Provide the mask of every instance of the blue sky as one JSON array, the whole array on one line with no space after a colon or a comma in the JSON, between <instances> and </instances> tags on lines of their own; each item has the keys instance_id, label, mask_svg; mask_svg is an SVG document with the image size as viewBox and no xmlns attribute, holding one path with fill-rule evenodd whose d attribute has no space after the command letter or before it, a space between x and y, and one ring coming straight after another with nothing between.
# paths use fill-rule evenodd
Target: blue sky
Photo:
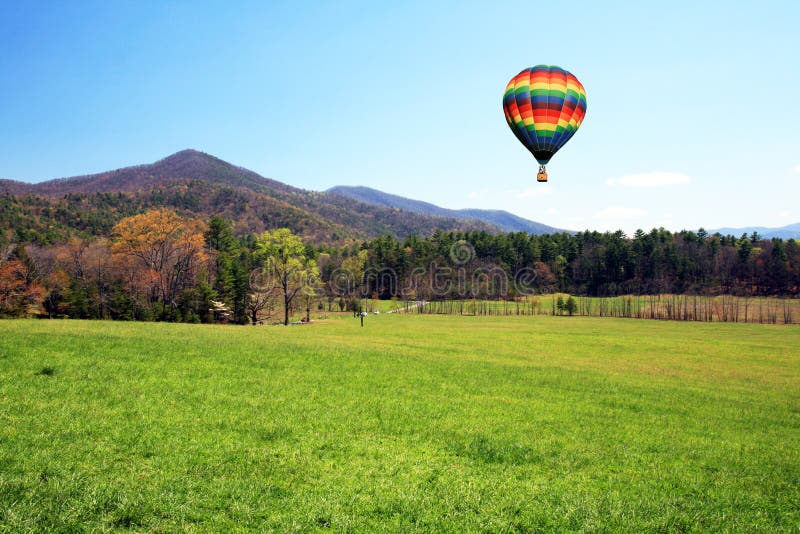
<instances>
[{"instance_id":1,"label":"blue sky","mask_svg":"<svg viewBox=\"0 0 800 534\"><path fill-rule=\"evenodd\" d=\"M31 181L96 172L156 160L184 148L196 148L295 186L318 190L341 184L364 185L450 207L501 208L551 225L573 229L685 228L757 225L777 226L800 221L800 113L796 104L800 93L800 7L794 2L565 3L427 2L147 2L17 3L0 0L0 177ZM506 82L523 68L539 63L557 64L575 73L587 89L589 111L579 133L550 161L548 185L535 183L536 162L507 129L500 104Z\"/></svg>"}]
</instances>

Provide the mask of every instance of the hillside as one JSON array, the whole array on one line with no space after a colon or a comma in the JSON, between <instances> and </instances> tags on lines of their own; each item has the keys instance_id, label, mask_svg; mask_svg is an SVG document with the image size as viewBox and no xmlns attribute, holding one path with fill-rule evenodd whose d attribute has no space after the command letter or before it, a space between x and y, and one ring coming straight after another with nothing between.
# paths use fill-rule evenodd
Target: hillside
<instances>
[{"instance_id":1,"label":"hillside","mask_svg":"<svg viewBox=\"0 0 800 534\"><path fill-rule=\"evenodd\" d=\"M462 209L458 210L444 208L430 203L387 193L367 187L359 186L336 186L327 190L327 192L351 198L375 205L397 208L425 215L453 218L472 221L481 221L495 226L506 232L514 232L521 231L539 235L543 234L558 233L566 231L523 218L503 210Z\"/></svg>"},{"instance_id":2,"label":"hillside","mask_svg":"<svg viewBox=\"0 0 800 534\"><path fill-rule=\"evenodd\" d=\"M3 209L0 215L0 234L15 233L24 240L49 242L62 239L74 232L104 236L120 218L157 206L172 207L188 215L206 218L218 214L234 222L238 232L258 232L271 227L286 226L307 238L319 242L336 242L370 238L387 234L399 237L430 234L434 231L479 230L497 232L499 228L483 222L431 215L423 216L412 212L384 206L377 206L335 194L303 190L263 176L210 155L193 150L184 150L151 164L134 166L91 175L57 179L33 184L11 180L0 180L0 199Z\"/></svg>"}]
</instances>

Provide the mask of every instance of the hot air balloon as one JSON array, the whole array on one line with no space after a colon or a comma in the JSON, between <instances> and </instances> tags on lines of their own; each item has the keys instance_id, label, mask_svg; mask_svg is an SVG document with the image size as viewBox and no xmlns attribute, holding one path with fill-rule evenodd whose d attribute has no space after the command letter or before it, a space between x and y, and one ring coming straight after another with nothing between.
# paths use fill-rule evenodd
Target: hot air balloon
<instances>
[{"instance_id":1,"label":"hot air balloon","mask_svg":"<svg viewBox=\"0 0 800 534\"><path fill-rule=\"evenodd\" d=\"M573 136L580 126L584 118L586 110L586 93L583 86L573 74L557 66L549 65L538 65L523 70L509 81L504 94L503 105L506 121L516 137L533 155L540 165L536 181L547 182L546 165L557 151Z\"/></svg>"}]
</instances>

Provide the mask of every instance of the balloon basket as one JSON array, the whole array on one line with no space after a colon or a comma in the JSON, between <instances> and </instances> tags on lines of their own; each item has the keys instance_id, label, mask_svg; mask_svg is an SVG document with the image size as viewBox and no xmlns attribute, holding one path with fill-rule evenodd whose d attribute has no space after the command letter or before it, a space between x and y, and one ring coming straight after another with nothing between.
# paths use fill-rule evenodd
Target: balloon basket
<instances>
[{"instance_id":1,"label":"balloon basket","mask_svg":"<svg viewBox=\"0 0 800 534\"><path fill-rule=\"evenodd\" d=\"M544 165L540 166L539 170L537 174L537 181L540 182L547 182L548 180L548 176Z\"/></svg>"}]
</instances>

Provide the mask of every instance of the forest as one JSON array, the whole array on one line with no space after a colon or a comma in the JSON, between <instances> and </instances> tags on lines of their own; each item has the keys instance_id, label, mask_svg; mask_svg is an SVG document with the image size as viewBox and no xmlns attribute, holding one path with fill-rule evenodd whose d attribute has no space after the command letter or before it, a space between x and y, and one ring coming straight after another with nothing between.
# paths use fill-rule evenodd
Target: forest
<instances>
[{"instance_id":1,"label":"forest","mask_svg":"<svg viewBox=\"0 0 800 534\"><path fill-rule=\"evenodd\" d=\"M171 209L159 208L122 218L105 236L72 237L64 241L44 244L20 241L18 233L0 233L0 316L25 316L204 322L256 323L272 319L288 323L291 314L309 317L312 310L355 310L359 298L441 301L457 299L512 300L521 296L562 292L580 296L652 295L669 294L797 297L800 286L800 244L794 240L763 239L758 235L727 236L699 231L638 230L632 237L620 232L535 235L520 232L495 234L484 231L435 231L430 235L399 238L388 235L347 245L307 243L286 228L256 233L236 233L232 222L217 216L204 220L183 216Z\"/></svg>"}]
</instances>

